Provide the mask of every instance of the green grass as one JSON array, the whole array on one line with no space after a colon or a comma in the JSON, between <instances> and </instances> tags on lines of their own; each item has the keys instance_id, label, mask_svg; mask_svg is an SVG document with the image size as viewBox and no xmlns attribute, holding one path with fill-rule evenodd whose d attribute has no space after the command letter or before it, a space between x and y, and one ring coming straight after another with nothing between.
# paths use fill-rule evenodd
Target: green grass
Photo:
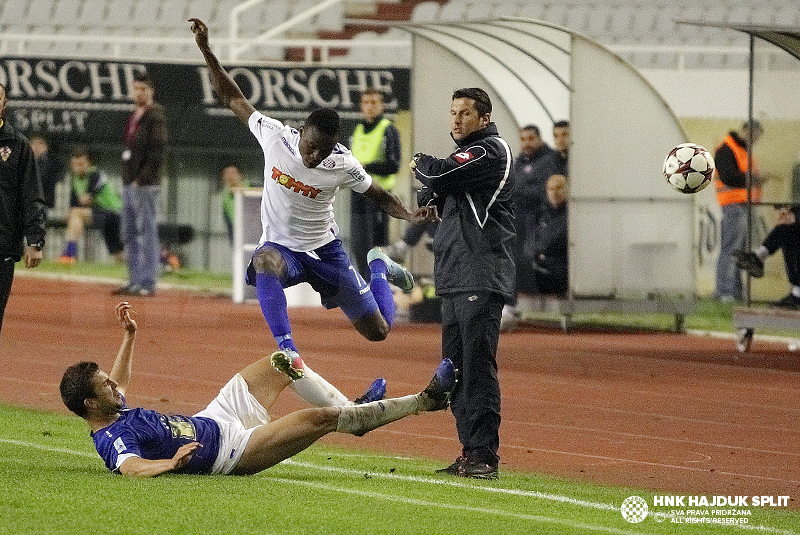
<instances>
[{"instance_id":1,"label":"green grass","mask_svg":"<svg viewBox=\"0 0 800 535\"><path fill-rule=\"evenodd\" d=\"M108 473L94 451L86 426L79 418L0 406L0 534L175 534L179 533L206 534L501 534L505 535L606 533L691 534L748 534L740 527L712 525L683 525L656 521L653 514L637 525L624 521L618 508L626 497L637 494L652 504L652 492L579 483L522 472L503 471L499 480L486 482L431 475L440 465L421 458L402 458L317 445L286 462L253 477L167 475L153 479L134 480ZM761 533L781 534L800 533L800 513L786 510L751 507L747 525ZM670 508L650 509L665 512Z\"/></svg>"}]
</instances>

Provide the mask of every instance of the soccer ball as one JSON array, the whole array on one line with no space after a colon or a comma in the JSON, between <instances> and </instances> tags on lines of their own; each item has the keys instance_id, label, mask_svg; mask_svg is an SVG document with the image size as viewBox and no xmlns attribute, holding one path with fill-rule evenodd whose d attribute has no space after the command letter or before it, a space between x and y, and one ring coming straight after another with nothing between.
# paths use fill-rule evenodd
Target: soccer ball
<instances>
[{"instance_id":1,"label":"soccer ball","mask_svg":"<svg viewBox=\"0 0 800 535\"><path fill-rule=\"evenodd\" d=\"M701 191L711 183L715 168L715 164L712 156L707 149L699 145L691 143L683 143L672 149L668 154L664 162L663 170L667 183L683 193L695 193Z\"/></svg>"}]
</instances>

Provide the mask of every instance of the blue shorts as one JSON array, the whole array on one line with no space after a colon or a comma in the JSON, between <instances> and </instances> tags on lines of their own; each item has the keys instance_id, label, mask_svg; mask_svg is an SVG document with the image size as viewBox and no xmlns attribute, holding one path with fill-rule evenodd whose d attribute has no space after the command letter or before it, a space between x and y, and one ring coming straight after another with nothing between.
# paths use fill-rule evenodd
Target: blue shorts
<instances>
[{"instance_id":1,"label":"blue shorts","mask_svg":"<svg viewBox=\"0 0 800 535\"><path fill-rule=\"evenodd\" d=\"M310 252L296 252L276 243L266 242L254 250L253 257L263 249L270 248L277 250L285 261L287 268L286 275L280 280L284 289L306 281L320 294L322 304L329 309L339 307L351 321L356 321L375 312L378 306L368 284L353 266L339 238ZM246 272L246 284L256 287L256 273L251 259Z\"/></svg>"}]
</instances>

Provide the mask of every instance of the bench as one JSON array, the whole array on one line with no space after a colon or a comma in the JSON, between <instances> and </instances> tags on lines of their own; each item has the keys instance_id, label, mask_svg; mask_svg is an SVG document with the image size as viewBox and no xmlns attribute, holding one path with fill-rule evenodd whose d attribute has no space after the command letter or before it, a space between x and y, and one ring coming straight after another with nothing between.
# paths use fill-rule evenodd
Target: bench
<instances>
[{"instance_id":1,"label":"bench","mask_svg":"<svg viewBox=\"0 0 800 535\"><path fill-rule=\"evenodd\" d=\"M529 312L540 312L560 315L561 330L568 333L571 328L573 315L581 313L658 313L675 315L675 332L681 333L685 331L685 316L693 311L696 306L696 298L674 298L654 297L650 299L628 299L609 297L580 296L564 297L546 295L542 296L520 296L517 310L523 314Z\"/></svg>"},{"instance_id":2,"label":"bench","mask_svg":"<svg viewBox=\"0 0 800 535\"><path fill-rule=\"evenodd\" d=\"M752 343L753 335L756 328L796 329L800 330L800 311L796 311L779 308L745 307L737 307L732 314L737 337L736 346L740 353L748 351Z\"/></svg>"},{"instance_id":3,"label":"bench","mask_svg":"<svg viewBox=\"0 0 800 535\"><path fill-rule=\"evenodd\" d=\"M158 229L159 241L162 245L170 248L186 244L192 241L195 236L195 230L193 226L188 224L164 223L158 223ZM100 229L92 221L85 225L83 234L79 242L79 258L84 259L99 260L105 249L104 240ZM53 247L48 255L57 258L63 248L64 232L66 228L66 220L57 218L49 218L45 225L47 232L46 244Z\"/></svg>"}]
</instances>

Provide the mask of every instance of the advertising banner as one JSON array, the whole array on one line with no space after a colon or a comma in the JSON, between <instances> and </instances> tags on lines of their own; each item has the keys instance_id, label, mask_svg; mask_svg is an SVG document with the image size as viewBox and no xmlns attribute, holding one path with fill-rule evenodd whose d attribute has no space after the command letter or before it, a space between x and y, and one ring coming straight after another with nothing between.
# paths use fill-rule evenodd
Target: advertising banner
<instances>
[{"instance_id":1,"label":"advertising banner","mask_svg":"<svg viewBox=\"0 0 800 535\"><path fill-rule=\"evenodd\" d=\"M171 145L201 147L223 144L229 146L252 141L247 128L242 128L229 110L222 106L212 91L207 68L204 64L143 63L78 59L22 58L6 57L0 60L0 82L5 86L9 102L8 116L13 125L27 135L41 134L69 143L117 143L121 138L125 122L132 109L132 81L136 73L147 72L156 84L156 101L164 105L167 113ZM410 70L406 68L359 68L332 66L259 66L238 65L226 68L259 112L298 127L309 112L319 107L334 107L348 123L358 119L360 92L369 87L380 88L387 96L387 112L391 114L410 108Z\"/></svg>"}]
</instances>

